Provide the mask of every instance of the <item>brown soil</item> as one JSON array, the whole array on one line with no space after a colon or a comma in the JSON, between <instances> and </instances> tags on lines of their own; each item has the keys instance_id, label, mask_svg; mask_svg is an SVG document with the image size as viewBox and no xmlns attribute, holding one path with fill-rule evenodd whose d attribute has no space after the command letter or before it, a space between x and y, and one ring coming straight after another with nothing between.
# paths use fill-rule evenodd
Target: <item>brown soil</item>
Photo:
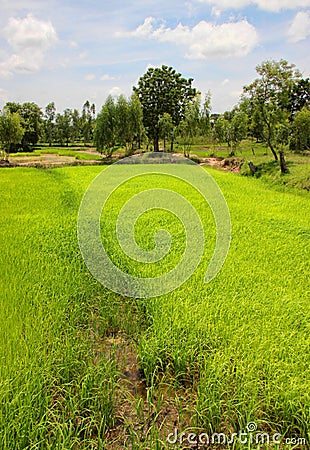
<instances>
[{"instance_id":1,"label":"brown soil","mask_svg":"<svg viewBox=\"0 0 310 450\"><path fill-rule=\"evenodd\" d=\"M153 449L156 441L162 442L162 448L166 448L167 436L175 430L195 429L195 417L194 410L196 398L196 391L193 385L187 387L183 386L175 386L162 376L154 386L147 386L143 372L140 368L135 344L130 339L123 331L112 332L101 341L98 355L103 353L106 357L115 359L118 370L120 374L118 382L117 392L115 396L116 401L114 406L115 424L106 434L106 450L134 449L133 448ZM193 447L184 446L183 449Z\"/></svg>"}]
</instances>

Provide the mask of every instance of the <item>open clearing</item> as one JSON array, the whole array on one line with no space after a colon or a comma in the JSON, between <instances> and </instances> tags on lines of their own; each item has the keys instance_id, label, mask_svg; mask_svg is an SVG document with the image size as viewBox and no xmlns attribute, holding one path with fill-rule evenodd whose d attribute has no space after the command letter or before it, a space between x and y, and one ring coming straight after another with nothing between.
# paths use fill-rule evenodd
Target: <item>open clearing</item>
<instances>
[{"instance_id":1,"label":"open clearing","mask_svg":"<svg viewBox=\"0 0 310 450\"><path fill-rule=\"evenodd\" d=\"M16 168L12 170L2 169L0 174L1 194L0 214L1 260L0 394L1 400L0 433L1 449L168 449L166 438L175 429L229 434L245 429L250 422L255 422L260 430L272 434L277 432L283 436L310 439L310 358L309 259L310 251L309 192L268 186L260 180L208 169L223 191L230 210L233 230L231 247L226 262L218 276L208 284L202 283L215 241L214 220L210 210L197 195L182 184L171 186L187 197L199 213L208 237L202 262L189 280L174 292L155 299L135 300L111 293L94 280L85 266L79 250L76 229L78 209L84 192L91 180L105 168L92 166L48 169ZM110 231L115 224L120 203L142 189L163 186L161 176L146 176L125 186L110 199L102 229L104 241L112 258L125 270L144 271L139 265L129 267ZM145 250L152 248L154 229L162 227L172 232L174 253L165 262L170 269L184 249L184 231L170 213L151 212L137 222L136 239ZM249 443L247 448L270 448ZM170 448L198 448L177 444ZM293 448L283 443L276 448ZM234 448L244 448L243 444L235 444Z\"/></svg>"}]
</instances>

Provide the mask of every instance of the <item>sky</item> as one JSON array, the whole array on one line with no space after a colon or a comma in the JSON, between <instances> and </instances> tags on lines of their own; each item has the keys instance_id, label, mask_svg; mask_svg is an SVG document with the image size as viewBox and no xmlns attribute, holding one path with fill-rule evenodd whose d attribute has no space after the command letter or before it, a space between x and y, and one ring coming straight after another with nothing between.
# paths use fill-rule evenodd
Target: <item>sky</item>
<instances>
[{"instance_id":1,"label":"sky","mask_svg":"<svg viewBox=\"0 0 310 450\"><path fill-rule=\"evenodd\" d=\"M33 101L44 109L49 102L54 101L59 112L68 107L80 109L86 100L95 103L98 112L109 94L116 96L122 93L130 97L132 88L149 67L172 66L185 77L194 79L193 84L203 95L210 90L212 101L212 111L219 113L229 110L238 102L243 86L248 84L256 78L255 67L264 61L285 59L299 68L305 79L310 75L310 0L100 0L0 0L0 109L8 101L24 102Z\"/></svg>"}]
</instances>

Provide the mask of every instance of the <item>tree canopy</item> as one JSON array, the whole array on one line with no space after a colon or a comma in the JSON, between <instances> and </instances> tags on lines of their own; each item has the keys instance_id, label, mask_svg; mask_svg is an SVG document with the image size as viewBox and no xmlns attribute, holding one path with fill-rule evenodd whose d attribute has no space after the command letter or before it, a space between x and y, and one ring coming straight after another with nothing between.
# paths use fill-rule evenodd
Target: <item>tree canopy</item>
<instances>
[{"instance_id":1,"label":"tree canopy","mask_svg":"<svg viewBox=\"0 0 310 450\"><path fill-rule=\"evenodd\" d=\"M244 87L244 98L249 101L250 113L253 118L257 112L263 124L262 137L270 149L275 159L278 160L278 156L276 147L277 143L277 129L287 121L290 115L292 94L295 86L301 78L300 72L296 69L294 64L290 64L284 60L278 61L266 61L256 67L256 70L259 76L249 85Z\"/></svg>"},{"instance_id":2,"label":"tree canopy","mask_svg":"<svg viewBox=\"0 0 310 450\"><path fill-rule=\"evenodd\" d=\"M159 122L165 113L170 115L173 125L177 127L184 118L187 107L190 101L194 99L196 95L196 89L192 87L192 78L187 79L171 67L163 65L161 68L151 68L139 79L137 87L134 87L134 90L137 94L142 106L143 116L143 122L147 132L149 139L153 140L154 147L154 151L159 151L160 124Z\"/></svg>"},{"instance_id":3,"label":"tree canopy","mask_svg":"<svg viewBox=\"0 0 310 450\"><path fill-rule=\"evenodd\" d=\"M16 144L20 143L24 134L24 130L21 125L20 115L16 112L11 113L7 108L0 115L0 141L7 156L9 154L12 144Z\"/></svg>"}]
</instances>

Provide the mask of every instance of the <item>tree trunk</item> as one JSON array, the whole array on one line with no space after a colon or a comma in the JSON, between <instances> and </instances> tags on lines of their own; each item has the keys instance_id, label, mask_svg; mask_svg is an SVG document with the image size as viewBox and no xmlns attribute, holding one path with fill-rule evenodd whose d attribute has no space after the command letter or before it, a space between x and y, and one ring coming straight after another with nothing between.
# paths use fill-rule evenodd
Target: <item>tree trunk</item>
<instances>
[{"instance_id":1,"label":"tree trunk","mask_svg":"<svg viewBox=\"0 0 310 450\"><path fill-rule=\"evenodd\" d=\"M258 171L258 167L256 166L251 162L248 163L248 164L252 174L253 175Z\"/></svg>"},{"instance_id":2,"label":"tree trunk","mask_svg":"<svg viewBox=\"0 0 310 450\"><path fill-rule=\"evenodd\" d=\"M283 174L288 173L288 169L286 163L283 150L281 151L279 151L280 159L280 163L281 173Z\"/></svg>"},{"instance_id":3,"label":"tree trunk","mask_svg":"<svg viewBox=\"0 0 310 450\"><path fill-rule=\"evenodd\" d=\"M172 137L170 144L170 152L172 153L173 152L174 144L174 140Z\"/></svg>"},{"instance_id":4,"label":"tree trunk","mask_svg":"<svg viewBox=\"0 0 310 450\"><path fill-rule=\"evenodd\" d=\"M278 156L270 140L268 140L268 146L270 149L276 161L278 161Z\"/></svg>"},{"instance_id":5,"label":"tree trunk","mask_svg":"<svg viewBox=\"0 0 310 450\"><path fill-rule=\"evenodd\" d=\"M153 140L154 148L154 152L159 152L159 141L158 136L154 136L154 142Z\"/></svg>"}]
</instances>

